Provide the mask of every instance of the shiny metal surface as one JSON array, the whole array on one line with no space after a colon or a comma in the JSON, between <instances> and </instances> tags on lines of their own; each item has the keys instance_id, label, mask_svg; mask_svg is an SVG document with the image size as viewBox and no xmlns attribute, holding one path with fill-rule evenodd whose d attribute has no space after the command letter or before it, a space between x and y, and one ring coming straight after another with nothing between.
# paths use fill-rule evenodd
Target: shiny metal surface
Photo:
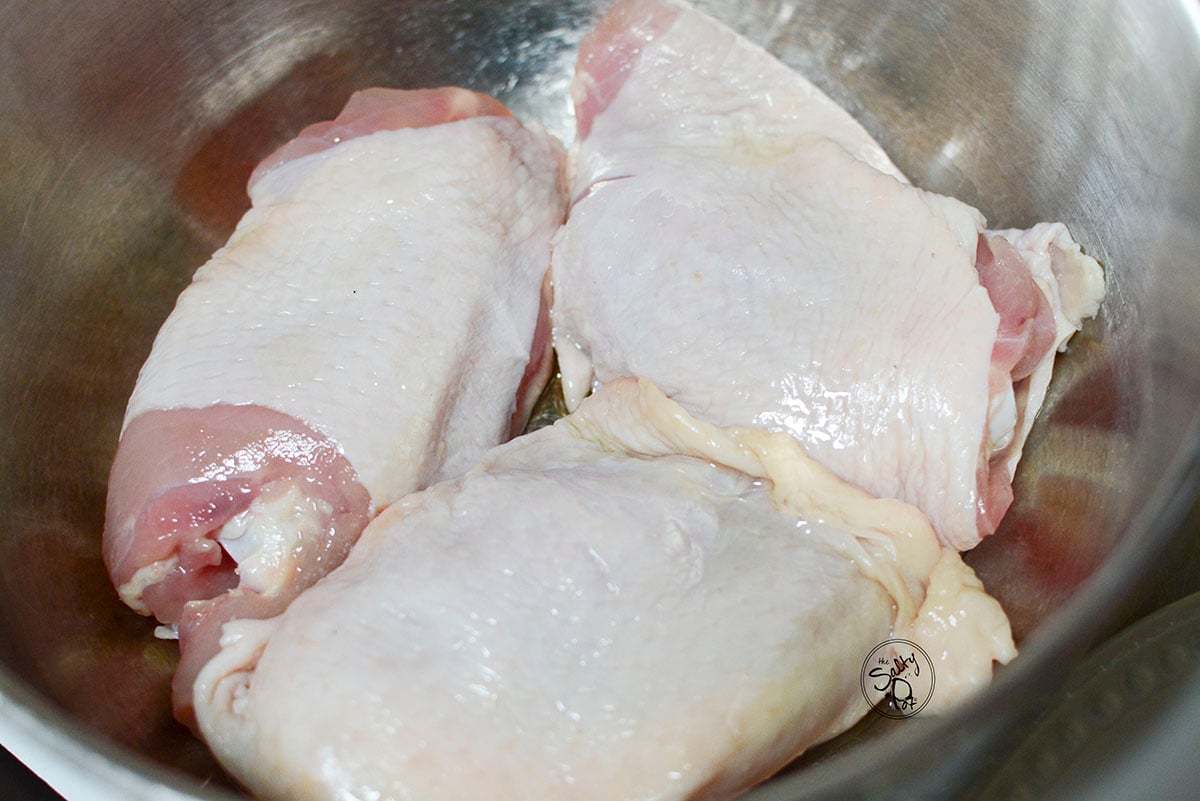
<instances>
[{"instance_id":1,"label":"shiny metal surface","mask_svg":"<svg viewBox=\"0 0 1200 801\"><path fill-rule=\"evenodd\" d=\"M0 4L0 556L0 722L46 755L80 763L127 798L149 797L152 784L170 785L178 798L229 799L235 793L204 749L170 719L167 682L174 663L173 645L152 639L151 624L118 605L98 555L106 479L126 398L156 330L192 273L225 238L247 204L243 185L255 161L308 121L332 116L352 89L375 84L415 87L456 83L496 95L517 113L569 138L572 126L566 92L576 43L604 2L533 0L514 2L201 2L197 0L67 3L53 1ZM1173 536L1196 488L1200 430L1200 22L1196 0L1085 0L895 4L872 0L730 0L699 3L804 72L859 118L916 183L978 205L997 228L1059 218L1107 269L1109 296L1101 313L1064 359L1018 475L1017 503L1000 531L969 557L1011 616L1024 652L986 694L950 718L865 723L751 794L757 799L850 798L905 792L922 798L944 795L986 767L1089 643L1106 631Z\"/></svg>"},{"instance_id":2,"label":"shiny metal surface","mask_svg":"<svg viewBox=\"0 0 1200 801\"><path fill-rule=\"evenodd\" d=\"M977 801L1008 801L1040 797L1079 801L1115 801L1132 798L1195 798L1193 755L1200 751L1200 731L1195 718L1200 697L1200 593L1193 593L1136 623L1100 647L1072 669L1066 680L1067 697L1040 719L1030 735L992 776Z\"/></svg>"}]
</instances>

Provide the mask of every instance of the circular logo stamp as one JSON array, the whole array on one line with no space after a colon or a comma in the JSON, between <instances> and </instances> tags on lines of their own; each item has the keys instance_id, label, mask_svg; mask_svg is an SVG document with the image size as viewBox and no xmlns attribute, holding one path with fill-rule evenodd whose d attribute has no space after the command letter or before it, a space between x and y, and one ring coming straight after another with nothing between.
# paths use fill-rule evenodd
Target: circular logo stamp
<instances>
[{"instance_id":1,"label":"circular logo stamp","mask_svg":"<svg viewBox=\"0 0 1200 801\"><path fill-rule=\"evenodd\" d=\"M873 711L888 718L899 719L912 717L921 711L932 697L935 684L935 676L932 659L919 645L905 639L891 639L877 645L863 662L860 679L863 694Z\"/></svg>"}]
</instances>

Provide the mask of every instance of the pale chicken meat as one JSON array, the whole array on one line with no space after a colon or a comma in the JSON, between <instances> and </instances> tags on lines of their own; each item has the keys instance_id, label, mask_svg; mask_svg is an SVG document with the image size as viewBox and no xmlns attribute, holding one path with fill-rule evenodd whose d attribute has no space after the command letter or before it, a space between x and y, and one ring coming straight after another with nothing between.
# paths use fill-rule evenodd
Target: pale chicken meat
<instances>
[{"instance_id":1,"label":"pale chicken meat","mask_svg":"<svg viewBox=\"0 0 1200 801\"><path fill-rule=\"evenodd\" d=\"M196 274L159 333L132 395L110 481L104 549L113 580L130 606L179 628L184 641L183 681L211 652L221 620L272 615L342 560L370 516L409 492L463 472L485 451L518 431L549 370L548 308L542 287L549 267L549 241L565 213L564 152L552 136L521 124L496 100L462 89L406 91L374 89L356 94L336 120L312 126L264 162L250 180L251 207L228 242Z\"/></svg>"},{"instance_id":2,"label":"pale chicken meat","mask_svg":"<svg viewBox=\"0 0 1200 801\"><path fill-rule=\"evenodd\" d=\"M932 707L952 707L1016 654L1006 615L958 554L995 529L1011 498L1011 481L1059 351L1103 298L1103 274L1060 224L992 232L977 209L912 186L867 131L809 82L718 22L675 0L620 0L583 42L573 91L579 128L568 181L562 147L488 98L461 90L358 94L338 119L312 127L263 163L251 179L252 210L183 296L157 340L131 400L110 491L105 558L126 602L178 627L184 644L174 704L232 775L259 797L277 801L522 799L726 799L767 778L809 747L838 735L868 712L863 659L895 637L915 641L938 670ZM551 317L569 414L551 427L494 447L518 432L547 372Z\"/></svg>"},{"instance_id":3,"label":"pale chicken meat","mask_svg":"<svg viewBox=\"0 0 1200 801\"><path fill-rule=\"evenodd\" d=\"M889 636L921 636L926 650L939 655L938 684L961 689L989 679L994 662L1013 656L1006 618L954 551L941 547L923 515L904 503L871 498L823 470L787 435L751 429L720 429L691 417L648 383L625 380L611 383L558 424L495 449L461 479L442 483L396 503L369 525L345 563L271 620L231 621L224 626L220 652L202 669L193 688L200 731L227 768L261 798L294 801L370 798L381 801L718 799L728 797L768 776L808 746L834 736L868 711L859 680L864 657Z\"/></svg>"},{"instance_id":4,"label":"pale chicken meat","mask_svg":"<svg viewBox=\"0 0 1200 801\"><path fill-rule=\"evenodd\" d=\"M878 496L902 499L923 510L945 543L963 551L994 530L1011 501L1011 481L1026 435L1044 395L1055 353L1097 308L1104 291L1100 267L1080 251L1063 226L1042 225L1030 231L988 232L982 214L962 202L912 187L864 129L807 80L717 21L673 0L621 0L583 42L573 92L578 117L569 218L556 240L553 262L555 339L569 409L595 387L622 376L649 378L692 413L719 424L755 425L789 433L834 473Z\"/></svg>"}]
</instances>

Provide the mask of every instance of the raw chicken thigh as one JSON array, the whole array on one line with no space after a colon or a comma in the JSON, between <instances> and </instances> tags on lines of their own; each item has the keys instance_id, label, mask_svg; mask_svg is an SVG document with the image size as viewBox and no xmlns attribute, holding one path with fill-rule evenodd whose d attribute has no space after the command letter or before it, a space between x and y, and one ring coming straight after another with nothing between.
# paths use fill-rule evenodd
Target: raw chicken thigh
<instances>
[{"instance_id":1,"label":"raw chicken thigh","mask_svg":"<svg viewBox=\"0 0 1200 801\"><path fill-rule=\"evenodd\" d=\"M993 661L1013 655L1006 618L953 551L942 548L921 514L898 501L873 499L821 469L789 436L752 429L719 429L690 417L650 384L625 379L609 385L558 424L495 449L470 473L397 502L368 527L343 565L297 599L279 618L226 623L219 652L198 675L194 695L201 733L224 764L257 795L282 801L370 798L382 801L724 798L766 777L806 747L841 732L868 711L858 682L864 656L890 636L921 632L928 651L946 655L938 667L938 689L989 679Z\"/></svg>"},{"instance_id":2,"label":"raw chicken thigh","mask_svg":"<svg viewBox=\"0 0 1200 801\"><path fill-rule=\"evenodd\" d=\"M861 126L803 78L715 21L675 0L621 0L583 42L573 91L579 121L568 216L562 147L513 119L496 101L462 90L357 94L337 120L314 126L265 161L251 179L252 210L187 291L161 332L131 400L110 489L105 559L126 601L178 627L184 644L174 703L233 775L260 797L281 801L522 799L725 799L766 778L806 749L844 731L867 712L863 658L891 638L914 639L937 665L936 706L952 706L1016 654L1006 615L958 555L996 527L1011 498L1011 477L1049 381L1054 356L1103 298L1103 275L1060 224L991 232L975 208L913 187ZM546 273L553 239L553 330L570 414L551 427L494 447L517 432L548 369L549 318Z\"/></svg>"},{"instance_id":3,"label":"raw chicken thigh","mask_svg":"<svg viewBox=\"0 0 1200 801\"><path fill-rule=\"evenodd\" d=\"M1011 478L1027 433L1045 393L1054 353L1097 307L1103 294L1103 275L1060 225L991 234L979 212L961 202L912 187L860 125L802 77L718 22L673 0L621 0L583 42L573 91L578 119L571 211L554 247L555 338L569 409L596 386L625 375L650 379L691 412L720 425L753 425L789 433L826 467L877 496L903 499L925 512L944 543L963 551L994 530L1011 501Z\"/></svg>"},{"instance_id":4,"label":"raw chicken thigh","mask_svg":"<svg viewBox=\"0 0 1200 801\"><path fill-rule=\"evenodd\" d=\"M129 403L123 435L111 475L104 545L107 566L126 603L183 630L186 682L189 659L201 665L211 651L221 620L277 614L298 592L339 564L373 512L434 481L461 474L489 448L514 434L548 374L549 327L542 287L549 265L549 242L565 211L563 148L544 132L524 127L495 100L463 89L408 91L374 89L356 94L336 120L311 127L263 163L249 182L252 206L226 245L200 270L159 333Z\"/></svg>"}]
</instances>

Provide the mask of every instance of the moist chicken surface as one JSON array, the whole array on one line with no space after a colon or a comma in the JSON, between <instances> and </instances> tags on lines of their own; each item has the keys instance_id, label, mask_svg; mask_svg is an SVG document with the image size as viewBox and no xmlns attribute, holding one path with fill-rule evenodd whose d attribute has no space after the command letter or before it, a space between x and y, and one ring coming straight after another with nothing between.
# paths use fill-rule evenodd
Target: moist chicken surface
<instances>
[{"instance_id":1,"label":"moist chicken surface","mask_svg":"<svg viewBox=\"0 0 1200 801\"><path fill-rule=\"evenodd\" d=\"M311 127L263 163L250 182L251 207L224 248L199 270L160 331L129 402L123 435L111 474L104 547L109 571L127 603L181 629L185 662L178 679L184 686L210 653L224 619L270 616L341 561L370 516L405 494L466 470L490 447L514 434L548 373L549 326L541 289L549 264L549 239L564 217L563 148L546 133L523 126L493 99L463 89L373 90L356 94L336 120Z\"/></svg>"},{"instance_id":2,"label":"moist chicken surface","mask_svg":"<svg viewBox=\"0 0 1200 801\"><path fill-rule=\"evenodd\" d=\"M569 408L597 385L625 375L650 379L691 412L717 423L761 426L791 433L811 454L839 475L876 495L907 500L926 513L944 542L963 551L994 530L1011 500L1012 471L1042 394L1025 392L1027 375L1043 363L1046 376L1056 349L1095 308L1104 291L1100 270L1058 225L1053 236L1008 232L1018 242L1037 241L1048 268L1034 275L1029 261L1003 237L988 237L983 216L965 203L910 186L866 131L807 80L723 25L686 5L668 0L621 0L583 42L573 91L580 130L573 157L572 209L554 248L555 338ZM981 259L996 267L982 274Z\"/></svg>"},{"instance_id":3,"label":"moist chicken surface","mask_svg":"<svg viewBox=\"0 0 1200 801\"><path fill-rule=\"evenodd\" d=\"M828 474L784 434L719 429L689 416L647 383L615 381L558 424L499 447L465 476L401 500L369 525L346 562L273 620L226 623L221 652L199 673L194 696L202 734L224 764L257 794L278 801L522 799L648 799L725 798L765 778L807 747L841 732L868 711L858 680L864 656L883 640L921 630L928 651L942 655L937 680L962 689L989 680L993 661L1013 655L1006 617L952 550L942 548L920 512L898 501L874 499Z\"/></svg>"},{"instance_id":4,"label":"moist chicken surface","mask_svg":"<svg viewBox=\"0 0 1200 801\"><path fill-rule=\"evenodd\" d=\"M869 711L859 679L864 657L889 638L912 638L932 657L943 709L985 684L1015 653L1007 618L958 554L995 529L1011 498L1011 477L1049 380L1054 356L1103 297L1103 276L1060 224L991 232L977 209L911 185L867 132L812 84L718 22L675 0L620 0L583 41L573 91L579 128L566 186L562 147L512 118L493 100L461 90L360 95L338 120L314 126L264 162L251 181L254 208L186 293L158 339L131 402L110 496L108 562L128 601L181 626L184 660L175 684L176 707L237 779L272 801L523 799L725 799L768 777L806 749L842 732ZM570 414L551 427L492 448L515 431L544 374L548 324L543 279L552 249L554 339Z\"/></svg>"}]
</instances>

